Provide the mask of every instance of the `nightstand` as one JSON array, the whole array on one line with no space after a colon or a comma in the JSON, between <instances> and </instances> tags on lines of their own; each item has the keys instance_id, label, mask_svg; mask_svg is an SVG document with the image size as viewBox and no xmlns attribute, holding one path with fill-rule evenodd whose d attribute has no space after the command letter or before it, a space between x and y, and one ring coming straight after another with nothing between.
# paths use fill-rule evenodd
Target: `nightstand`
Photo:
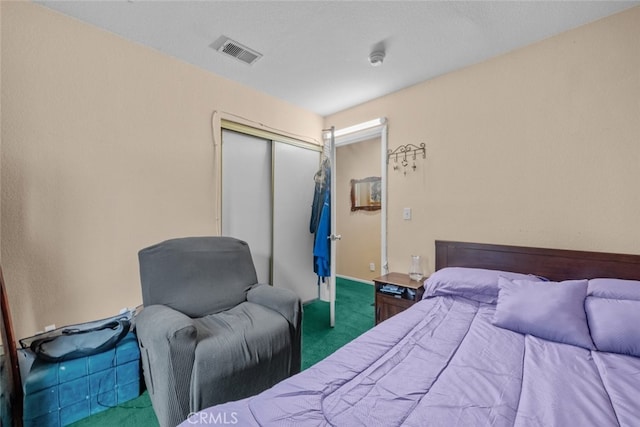
<instances>
[{"instance_id":1,"label":"nightstand","mask_svg":"<svg viewBox=\"0 0 640 427\"><path fill-rule=\"evenodd\" d=\"M424 289L423 284L426 277L419 281L415 281L410 279L408 274L393 272L373 279L375 287L375 303L376 325L394 315L405 310L415 303L421 300L424 293Z\"/></svg>"}]
</instances>

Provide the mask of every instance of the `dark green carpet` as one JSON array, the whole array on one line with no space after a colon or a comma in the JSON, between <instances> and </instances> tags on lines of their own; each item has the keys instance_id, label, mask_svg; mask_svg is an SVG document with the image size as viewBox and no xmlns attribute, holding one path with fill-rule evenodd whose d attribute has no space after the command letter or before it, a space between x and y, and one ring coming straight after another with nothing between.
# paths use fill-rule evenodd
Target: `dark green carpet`
<instances>
[{"instance_id":1,"label":"dark green carpet","mask_svg":"<svg viewBox=\"0 0 640 427\"><path fill-rule=\"evenodd\" d=\"M336 350L374 326L374 290L373 286L353 281L338 278L336 289L336 318L335 327L331 328L329 322L329 304L322 301L314 301L304 306L302 347L302 369L305 369L321 360ZM153 427L157 427L158 423L152 408L148 394L146 390L140 397L72 424L75 427Z\"/></svg>"},{"instance_id":2,"label":"dark green carpet","mask_svg":"<svg viewBox=\"0 0 640 427\"><path fill-rule=\"evenodd\" d=\"M334 328L330 328L329 307L329 302L315 301L304 306L302 350L302 369L306 369L324 358L355 338L374 326L374 287L363 283L338 278L336 288L336 319Z\"/></svg>"}]
</instances>

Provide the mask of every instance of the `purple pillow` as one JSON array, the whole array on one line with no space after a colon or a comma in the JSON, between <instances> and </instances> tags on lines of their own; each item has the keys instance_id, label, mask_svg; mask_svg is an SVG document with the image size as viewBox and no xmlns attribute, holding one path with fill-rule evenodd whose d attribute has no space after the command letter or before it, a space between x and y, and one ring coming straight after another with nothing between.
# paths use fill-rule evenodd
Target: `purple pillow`
<instances>
[{"instance_id":1,"label":"purple pillow","mask_svg":"<svg viewBox=\"0 0 640 427\"><path fill-rule=\"evenodd\" d=\"M588 296L593 296L603 298L634 300L640 301L640 281L608 278L598 278L589 280L588 287Z\"/></svg>"},{"instance_id":2,"label":"purple pillow","mask_svg":"<svg viewBox=\"0 0 640 427\"><path fill-rule=\"evenodd\" d=\"M546 340L569 344L589 349L594 348L589 332L584 305L587 289L587 280L574 280L559 282L534 282L522 280L513 281L505 278L500 278L499 283L500 288L498 301L493 320L494 325L520 333L533 335Z\"/></svg>"},{"instance_id":3,"label":"purple pillow","mask_svg":"<svg viewBox=\"0 0 640 427\"><path fill-rule=\"evenodd\" d=\"M615 299L607 299L592 297L587 297L585 307L592 338L596 348L600 351L624 354L640 357L640 301Z\"/></svg>"},{"instance_id":4,"label":"purple pillow","mask_svg":"<svg viewBox=\"0 0 640 427\"><path fill-rule=\"evenodd\" d=\"M481 302L494 304L497 302L499 290L498 281L499 277L505 277L510 279L541 280L536 277L531 275L503 271L474 268L457 267L448 267L437 271L430 276L424 283L425 292L423 298L438 296L460 296L469 299Z\"/></svg>"}]
</instances>

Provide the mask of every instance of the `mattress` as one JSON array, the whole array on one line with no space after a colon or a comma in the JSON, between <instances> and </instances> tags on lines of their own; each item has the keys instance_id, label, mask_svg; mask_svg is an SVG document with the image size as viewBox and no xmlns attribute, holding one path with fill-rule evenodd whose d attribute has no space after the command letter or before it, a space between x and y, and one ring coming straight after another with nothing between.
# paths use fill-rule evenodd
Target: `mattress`
<instances>
[{"instance_id":1,"label":"mattress","mask_svg":"<svg viewBox=\"0 0 640 427\"><path fill-rule=\"evenodd\" d=\"M379 325L317 364L258 395L242 400L215 406L191 415L182 426L230 423L246 426L502 426L637 426L640 419L640 405L636 402L640 391L640 357L601 352L521 334L492 325L496 305L454 296L439 296L424 300Z\"/></svg>"}]
</instances>

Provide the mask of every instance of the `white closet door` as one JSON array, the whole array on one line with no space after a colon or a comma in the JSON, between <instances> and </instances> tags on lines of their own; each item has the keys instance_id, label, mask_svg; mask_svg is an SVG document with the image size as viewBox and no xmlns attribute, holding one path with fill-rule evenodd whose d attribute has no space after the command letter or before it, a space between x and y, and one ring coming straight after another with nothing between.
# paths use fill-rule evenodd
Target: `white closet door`
<instances>
[{"instance_id":1,"label":"white closet door","mask_svg":"<svg viewBox=\"0 0 640 427\"><path fill-rule=\"evenodd\" d=\"M271 141L223 129L222 147L222 235L239 238L249 244L257 274L259 283L271 283L272 218L271 197L272 180Z\"/></svg>"},{"instance_id":2,"label":"white closet door","mask_svg":"<svg viewBox=\"0 0 640 427\"><path fill-rule=\"evenodd\" d=\"M314 176L320 164L320 152L313 150L274 141L274 180L273 265L273 286L291 289L305 302L318 298L317 277L313 271L313 235L309 230L309 226L314 188Z\"/></svg>"}]
</instances>

